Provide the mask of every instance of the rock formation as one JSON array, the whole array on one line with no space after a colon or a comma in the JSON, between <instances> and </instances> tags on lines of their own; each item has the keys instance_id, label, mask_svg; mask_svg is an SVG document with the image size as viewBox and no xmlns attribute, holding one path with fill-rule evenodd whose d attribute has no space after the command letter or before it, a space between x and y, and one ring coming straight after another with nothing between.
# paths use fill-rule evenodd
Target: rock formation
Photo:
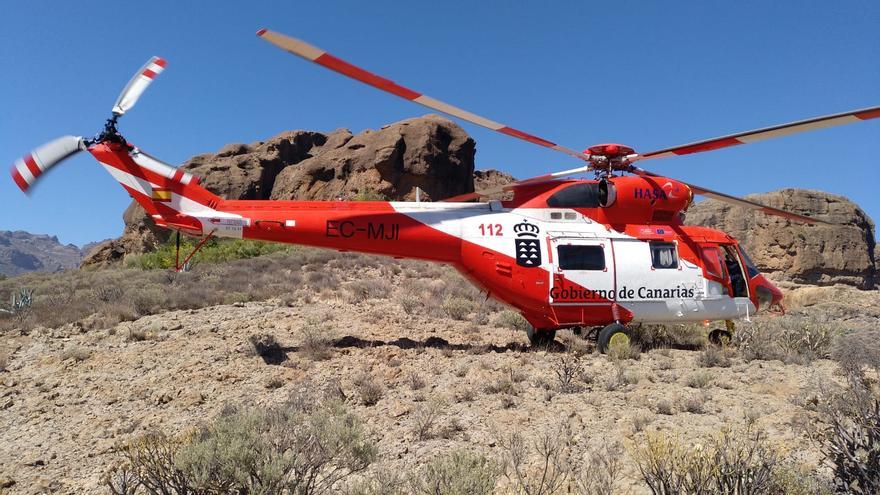
<instances>
[{"instance_id":1,"label":"rock formation","mask_svg":"<svg viewBox=\"0 0 880 495\"><path fill-rule=\"evenodd\" d=\"M864 289L873 289L877 282L874 223L856 204L843 197L812 190L786 189L775 192L750 195L749 199L774 207L815 217L838 225L805 225L712 200L703 201L691 206L685 222L720 229L734 236L743 246L760 270L776 279L806 284L824 285L845 284Z\"/></svg>"},{"instance_id":2,"label":"rock formation","mask_svg":"<svg viewBox=\"0 0 880 495\"><path fill-rule=\"evenodd\" d=\"M217 154L203 154L192 158L181 167L200 177L204 186L211 191L228 199L314 199L319 200L382 197L394 200L410 200L415 198L415 187L421 188L423 200L434 200L473 191L475 143L456 123L435 114L391 124L377 131L368 130L356 135L343 128L326 134L308 131L284 132L264 142L226 145ZM125 229L120 238L102 243L84 260L83 265L99 265L115 262L127 255L147 252L170 237L169 231L157 228L142 208L133 202L124 213Z\"/></svg>"}]
</instances>

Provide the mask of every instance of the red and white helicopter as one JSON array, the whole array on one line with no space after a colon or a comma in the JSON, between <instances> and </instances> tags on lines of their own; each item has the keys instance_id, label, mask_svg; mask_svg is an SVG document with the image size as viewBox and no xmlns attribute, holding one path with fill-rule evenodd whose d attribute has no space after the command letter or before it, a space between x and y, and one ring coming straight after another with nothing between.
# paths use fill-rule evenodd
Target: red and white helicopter
<instances>
[{"instance_id":1,"label":"red and white helicopter","mask_svg":"<svg viewBox=\"0 0 880 495\"><path fill-rule=\"evenodd\" d=\"M157 160L128 142L117 130L117 119L133 106L152 80L165 69L165 60L154 56L133 78L118 97L103 131L92 139L65 136L41 146L14 164L11 177L25 193L50 168L79 151L88 150L151 216L157 225L202 238L227 237L306 245L451 264L483 291L517 309L530 323L529 339L534 345L552 341L558 328L602 327L598 334L599 349L604 351L611 342L630 340L629 324L725 320L732 330L732 320L781 306L782 292L761 275L734 238L716 229L682 225L682 216L697 194L798 222L825 223L819 220L770 207L650 172L634 165L645 160L696 153L880 117L879 106L744 132L641 154L622 144L599 144L579 152L485 118L404 87L351 64L305 42L262 28L257 35L282 49L364 83L435 110L527 142L559 151L582 161L582 166L436 202L226 200L201 187L197 177ZM473 200L504 192L512 192L512 200L479 202ZM566 178L590 172L596 175L591 181ZM729 336L727 330L717 329L709 338Z\"/></svg>"}]
</instances>

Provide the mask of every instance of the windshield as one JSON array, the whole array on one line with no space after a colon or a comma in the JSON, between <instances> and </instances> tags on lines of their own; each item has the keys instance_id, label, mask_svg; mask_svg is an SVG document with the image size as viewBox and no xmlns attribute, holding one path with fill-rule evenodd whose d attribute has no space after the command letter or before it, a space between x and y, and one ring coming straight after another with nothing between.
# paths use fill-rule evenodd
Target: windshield
<instances>
[{"instance_id":1,"label":"windshield","mask_svg":"<svg viewBox=\"0 0 880 495\"><path fill-rule=\"evenodd\" d=\"M739 250L742 256L745 261L747 272L750 279L754 277L759 274L759 272L755 265L745 251L740 245Z\"/></svg>"}]
</instances>

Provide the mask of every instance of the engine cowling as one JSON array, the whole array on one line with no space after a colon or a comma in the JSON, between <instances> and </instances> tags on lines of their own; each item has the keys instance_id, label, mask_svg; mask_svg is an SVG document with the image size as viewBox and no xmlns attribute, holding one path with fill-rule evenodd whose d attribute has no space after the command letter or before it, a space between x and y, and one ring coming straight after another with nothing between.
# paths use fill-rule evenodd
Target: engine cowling
<instances>
[{"instance_id":1,"label":"engine cowling","mask_svg":"<svg viewBox=\"0 0 880 495\"><path fill-rule=\"evenodd\" d=\"M673 179L658 177L640 177L631 176L599 180L598 191L600 209L609 223L678 223L679 213L686 211L693 199L693 193L687 185Z\"/></svg>"}]
</instances>

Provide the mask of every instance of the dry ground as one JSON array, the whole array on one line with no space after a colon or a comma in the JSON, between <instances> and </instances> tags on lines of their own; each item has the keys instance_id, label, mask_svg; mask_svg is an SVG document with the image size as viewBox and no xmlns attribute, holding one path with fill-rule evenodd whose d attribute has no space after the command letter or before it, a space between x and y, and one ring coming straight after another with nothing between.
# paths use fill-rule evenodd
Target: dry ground
<instances>
[{"instance_id":1,"label":"dry ground","mask_svg":"<svg viewBox=\"0 0 880 495\"><path fill-rule=\"evenodd\" d=\"M117 445L151 430L179 433L213 417L227 404L263 405L282 402L303 380L338 383L353 411L364 420L380 448L378 466L407 471L439 452L462 447L498 456L500 437L514 430L531 437L566 420L573 428L579 443L612 439L631 446L649 431L666 430L697 437L752 420L799 465L817 466L819 453L797 426L811 417L804 407L812 383L835 379L835 363L821 359L804 366L773 361L745 361L734 355L729 367L701 367L699 350L654 349L633 360L614 361L595 352L573 358L571 348L584 349L583 341L566 333L556 339L566 344L538 351L528 349L524 333L495 325L504 313L493 313L488 322L472 313L463 321L404 308L414 289L398 278L392 292L353 297L340 290L326 289L318 296L303 292L297 298L241 303L152 315L101 330L87 330L89 325L69 324L56 329L37 328L26 335L7 334L2 342L6 370L0 373L0 479L15 481L8 493L103 493L102 476L118 458ZM270 333L283 347L281 355L264 358L254 353L249 336ZM562 362L575 360L574 392L565 393L557 374ZM644 493L631 462L627 462L627 478L621 487L621 493ZM327 334L333 341L326 356L314 341ZM877 309L877 294L846 292L869 297L865 307ZM809 293L807 304L819 304L824 298Z\"/></svg>"}]
</instances>

